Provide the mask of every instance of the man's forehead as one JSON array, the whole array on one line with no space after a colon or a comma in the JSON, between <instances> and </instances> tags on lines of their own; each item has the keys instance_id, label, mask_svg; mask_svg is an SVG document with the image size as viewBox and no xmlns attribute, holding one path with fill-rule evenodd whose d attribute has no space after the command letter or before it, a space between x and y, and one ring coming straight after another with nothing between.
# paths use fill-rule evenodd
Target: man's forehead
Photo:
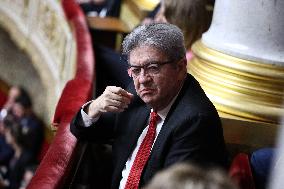
<instances>
[{"instance_id":1,"label":"man's forehead","mask_svg":"<svg viewBox=\"0 0 284 189\"><path fill-rule=\"evenodd\" d=\"M129 58L134 58L141 55L142 57L142 55L147 57L150 56L148 57L156 56L161 57L165 57L167 56L166 53L165 53L160 49L154 46L148 45L141 45L143 46L139 46L134 48L130 51Z\"/></svg>"},{"instance_id":2,"label":"man's forehead","mask_svg":"<svg viewBox=\"0 0 284 189\"><path fill-rule=\"evenodd\" d=\"M153 62L157 62L167 60L167 57L165 53L156 48L148 46L149 47L142 46L144 47L138 47L132 50L129 55L129 64L134 65L144 65Z\"/></svg>"}]
</instances>

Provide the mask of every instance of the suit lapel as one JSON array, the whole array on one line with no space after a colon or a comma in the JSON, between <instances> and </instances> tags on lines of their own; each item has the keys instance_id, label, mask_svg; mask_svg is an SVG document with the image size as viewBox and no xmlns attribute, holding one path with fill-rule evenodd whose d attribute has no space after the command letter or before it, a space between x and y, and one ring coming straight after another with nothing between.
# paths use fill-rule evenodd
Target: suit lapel
<instances>
[{"instance_id":1,"label":"suit lapel","mask_svg":"<svg viewBox=\"0 0 284 189\"><path fill-rule=\"evenodd\" d=\"M147 121L150 114L150 109L148 108L142 107L138 109L135 115L132 115L132 118L130 122L129 121L129 125L131 132L129 136L129 141L127 145L127 157L131 156L130 155L133 151L136 146L137 142L137 141L143 130L147 125Z\"/></svg>"},{"instance_id":2,"label":"suit lapel","mask_svg":"<svg viewBox=\"0 0 284 189\"><path fill-rule=\"evenodd\" d=\"M161 130L155 143L153 150L158 150L161 148L162 144L164 144L168 138L168 136L171 132L172 130L176 128L177 125L180 125L180 122L184 120L182 119L185 119L185 114L187 114L187 112L184 112L185 105L186 106L188 106L188 104L185 104L183 99L186 94L184 93L186 92L188 87L189 87L189 78L187 77L181 90L177 98L170 109L165 120ZM155 154L157 153L155 152L154 152Z\"/></svg>"},{"instance_id":3,"label":"suit lapel","mask_svg":"<svg viewBox=\"0 0 284 189\"><path fill-rule=\"evenodd\" d=\"M161 130L156 140L153 148L151 154L144 176L144 180L149 180L155 173L159 167L164 165L159 165L165 163L160 159L163 158L163 150L167 149L167 141L170 137L170 135L175 128L187 117L184 115L188 113L184 111L184 107L189 105L183 102L183 97L185 94L189 85L189 78L187 78L176 100L173 104L168 113Z\"/></svg>"}]
</instances>

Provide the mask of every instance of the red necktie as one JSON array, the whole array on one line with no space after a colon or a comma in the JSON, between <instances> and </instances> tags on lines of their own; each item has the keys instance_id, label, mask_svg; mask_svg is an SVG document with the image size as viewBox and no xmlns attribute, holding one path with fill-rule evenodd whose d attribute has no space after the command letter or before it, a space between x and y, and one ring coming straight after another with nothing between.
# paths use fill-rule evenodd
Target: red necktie
<instances>
[{"instance_id":1,"label":"red necktie","mask_svg":"<svg viewBox=\"0 0 284 189\"><path fill-rule=\"evenodd\" d=\"M138 151L131 169L125 186L125 189L138 189L140 178L144 167L150 155L151 149L152 146L155 138L156 131L156 127L159 116L156 112L151 112L150 116L150 120L149 127L147 133L140 146Z\"/></svg>"}]
</instances>

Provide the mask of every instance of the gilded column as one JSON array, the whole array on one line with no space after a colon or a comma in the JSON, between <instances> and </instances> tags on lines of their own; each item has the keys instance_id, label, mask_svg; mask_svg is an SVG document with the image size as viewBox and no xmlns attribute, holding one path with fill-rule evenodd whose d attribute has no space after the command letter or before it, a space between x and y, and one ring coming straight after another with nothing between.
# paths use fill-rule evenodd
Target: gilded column
<instances>
[{"instance_id":1,"label":"gilded column","mask_svg":"<svg viewBox=\"0 0 284 189\"><path fill-rule=\"evenodd\" d=\"M189 70L199 81L209 97L217 108L221 116L229 116L234 119L238 120L257 121L267 123L277 124L284 113L283 103L284 99L284 39L283 35L284 27L284 1L258 0L252 0L248 1L242 0L216 0L214 9L213 20L210 29L203 35L201 40L194 44L192 48L195 57L189 65Z\"/></svg>"}]
</instances>

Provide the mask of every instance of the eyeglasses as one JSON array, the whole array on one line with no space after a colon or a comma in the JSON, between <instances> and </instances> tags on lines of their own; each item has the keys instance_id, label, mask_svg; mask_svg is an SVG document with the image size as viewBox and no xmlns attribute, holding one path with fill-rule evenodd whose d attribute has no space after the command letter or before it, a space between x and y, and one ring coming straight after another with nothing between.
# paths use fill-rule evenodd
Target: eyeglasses
<instances>
[{"instance_id":1,"label":"eyeglasses","mask_svg":"<svg viewBox=\"0 0 284 189\"><path fill-rule=\"evenodd\" d=\"M129 73L129 75L135 79L136 78L140 75L142 68L143 68L145 76L146 75L148 75L153 76L159 73L161 69L162 66L168 64L175 62L171 60L163 62L161 62L155 61L157 62L151 62L142 66L129 65L128 69Z\"/></svg>"}]
</instances>

